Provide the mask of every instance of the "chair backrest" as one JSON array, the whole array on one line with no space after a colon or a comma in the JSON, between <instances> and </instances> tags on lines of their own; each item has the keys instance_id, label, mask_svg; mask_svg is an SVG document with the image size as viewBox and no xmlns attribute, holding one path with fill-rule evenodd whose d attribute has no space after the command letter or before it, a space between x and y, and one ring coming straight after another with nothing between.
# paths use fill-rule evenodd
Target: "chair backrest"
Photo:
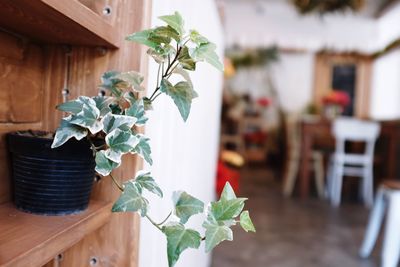
<instances>
[{"instance_id":1,"label":"chair backrest","mask_svg":"<svg viewBox=\"0 0 400 267\"><path fill-rule=\"evenodd\" d=\"M373 155L374 148L375 142L379 135L380 131L380 125L378 122L368 121L353 118L349 117L340 117L334 120L332 129L332 133L336 140L336 152L344 153L345 141L366 142L366 154Z\"/></svg>"}]
</instances>

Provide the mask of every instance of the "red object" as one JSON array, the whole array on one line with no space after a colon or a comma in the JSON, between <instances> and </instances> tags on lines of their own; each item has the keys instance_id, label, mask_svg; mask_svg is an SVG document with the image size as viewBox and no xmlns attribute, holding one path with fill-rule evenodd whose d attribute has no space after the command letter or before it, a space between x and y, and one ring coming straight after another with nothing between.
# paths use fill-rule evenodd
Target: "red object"
<instances>
[{"instance_id":1,"label":"red object","mask_svg":"<svg viewBox=\"0 0 400 267\"><path fill-rule=\"evenodd\" d=\"M347 92L339 90L333 90L329 95L325 96L322 100L324 104L332 104L339 105L343 107L348 106L350 103L350 98Z\"/></svg>"},{"instance_id":2,"label":"red object","mask_svg":"<svg viewBox=\"0 0 400 267\"><path fill-rule=\"evenodd\" d=\"M257 104L261 106L262 107L267 107L271 104L271 100L269 98L265 97L260 97L262 98L257 99Z\"/></svg>"},{"instance_id":3,"label":"red object","mask_svg":"<svg viewBox=\"0 0 400 267\"><path fill-rule=\"evenodd\" d=\"M228 182L229 182L235 192L239 192L239 184L240 174L239 170L232 168L228 166L221 160L219 160L218 163L217 168L216 189L217 195L220 196L227 181Z\"/></svg>"}]
</instances>

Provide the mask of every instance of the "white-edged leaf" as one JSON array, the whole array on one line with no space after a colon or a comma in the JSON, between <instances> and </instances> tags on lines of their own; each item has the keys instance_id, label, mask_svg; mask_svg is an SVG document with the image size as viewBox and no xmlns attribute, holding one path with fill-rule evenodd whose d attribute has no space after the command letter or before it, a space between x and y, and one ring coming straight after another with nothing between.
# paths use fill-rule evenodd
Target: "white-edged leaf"
<instances>
[{"instance_id":1,"label":"white-edged leaf","mask_svg":"<svg viewBox=\"0 0 400 267\"><path fill-rule=\"evenodd\" d=\"M85 128L72 124L69 122L70 116L69 117L63 118L61 121L60 127L57 129L51 148L55 148L60 146L67 142L69 139L74 137L75 139L80 140L86 136L87 136L88 132Z\"/></svg>"},{"instance_id":2,"label":"white-edged leaf","mask_svg":"<svg viewBox=\"0 0 400 267\"><path fill-rule=\"evenodd\" d=\"M175 30L180 34L178 35L182 35L184 34L184 30L183 27L184 23L183 19L179 13L177 12L176 12L172 15L168 15L159 17L159 19L165 22Z\"/></svg>"},{"instance_id":3,"label":"white-edged leaf","mask_svg":"<svg viewBox=\"0 0 400 267\"><path fill-rule=\"evenodd\" d=\"M103 118L102 122L103 124L103 131L107 134L116 129L119 129L125 131L129 131L137 121L137 118L131 116L121 115L117 115L109 113Z\"/></svg>"},{"instance_id":4,"label":"white-edged leaf","mask_svg":"<svg viewBox=\"0 0 400 267\"><path fill-rule=\"evenodd\" d=\"M215 51L216 47L215 44L211 43L205 43L201 44L197 47L189 51L190 56L196 61L200 61L204 60L222 72L224 68L223 65L219 60L218 56Z\"/></svg>"},{"instance_id":5,"label":"white-edged leaf","mask_svg":"<svg viewBox=\"0 0 400 267\"><path fill-rule=\"evenodd\" d=\"M100 110L97 108L96 103L94 100L88 97L84 96L80 96L78 101L82 102L83 106L82 107L82 111L76 114L71 116L70 123L89 129L89 131L93 134L95 134L100 131L103 127L103 126L100 120L99 121L100 115Z\"/></svg>"},{"instance_id":6,"label":"white-edged leaf","mask_svg":"<svg viewBox=\"0 0 400 267\"><path fill-rule=\"evenodd\" d=\"M103 150L96 152L96 155L95 160L96 164L95 171L103 176L106 176L110 174L112 170L120 166L119 165L119 164L112 161L108 159L105 155L105 151Z\"/></svg>"},{"instance_id":7,"label":"white-edged leaf","mask_svg":"<svg viewBox=\"0 0 400 267\"><path fill-rule=\"evenodd\" d=\"M151 29L149 30L145 30L128 35L125 39L129 41L133 41L138 43L143 44L154 49L158 47L159 44L155 42L149 40L152 31Z\"/></svg>"},{"instance_id":8,"label":"white-edged leaf","mask_svg":"<svg viewBox=\"0 0 400 267\"><path fill-rule=\"evenodd\" d=\"M174 213L176 216L180 218L180 222L184 224L187 222L190 217L196 214L201 213L204 211L204 203L196 198L187 193L183 191L175 191L173 194L173 201L175 206Z\"/></svg>"},{"instance_id":9,"label":"white-edged leaf","mask_svg":"<svg viewBox=\"0 0 400 267\"><path fill-rule=\"evenodd\" d=\"M201 35L198 31L194 30L190 30L189 36L191 41L197 45L208 43L209 43L208 39Z\"/></svg>"},{"instance_id":10,"label":"white-edged leaf","mask_svg":"<svg viewBox=\"0 0 400 267\"><path fill-rule=\"evenodd\" d=\"M253 224L248 211L243 211L240 216L240 224L243 229L247 232L251 231L252 232L256 232L256 230Z\"/></svg>"},{"instance_id":11,"label":"white-edged leaf","mask_svg":"<svg viewBox=\"0 0 400 267\"><path fill-rule=\"evenodd\" d=\"M130 87L136 91L141 92L139 91L144 91L145 88L140 84L143 82L144 78L140 73L133 71L128 71L130 72L126 72L120 73L117 77L117 78L129 84Z\"/></svg>"},{"instance_id":12,"label":"white-edged leaf","mask_svg":"<svg viewBox=\"0 0 400 267\"><path fill-rule=\"evenodd\" d=\"M105 152L105 156L109 159L117 163L121 163L121 156L126 153L132 151L139 142L139 138L133 135L131 131L124 131L119 129L115 129L106 136L106 142L109 148Z\"/></svg>"},{"instance_id":13,"label":"white-edged leaf","mask_svg":"<svg viewBox=\"0 0 400 267\"><path fill-rule=\"evenodd\" d=\"M143 197L141 193L142 193L137 184L132 180L131 180L124 183L124 190L118 199L114 204L112 208L112 212L133 212L140 211L141 216L145 216L147 212L148 200Z\"/></svg>"},{"instance_id":14,"label":"white-edged leaf","mask_svg":"<svg viewBox=\"0 0 400 267\"><path fill-rule=\"evenodd\" d=\"M83 104L79 99L75 99L61 104L56 107L58 110L71 113L74 114L76 114L82 111L83 105Z\"/></svg>"},{"instance_id":15,"label":"white-edged leaf","mask_svg":"<svg viewBox=\"0 0 400 267\"><path fill-rule=\"evenodd\" d=\"M213 248L223 241L228 240L228 241L232 241L233 239L233 235L232 231L228 226L208 223L203 225L204 226L206 230L205 235L206 239L205 240L205 246L206 252L210 252Z\"/></svg>"},{"instance_id":16,"label":"white-edged leaf","mask_svg":"<svg viewBox=\"0 0 400 267\"><path fill-rule=\"evenodd\" d=\"M138 144L135 147L135 148L130 152L139 154L148 164L152 165L153 163L153 161L151 157L151 148L149 143L150 139L145 136L141 134L138 134L137 137L139 140Z\"/></svg>"},{"instance_id":17,"label":"white-edged leaf","mask_svg":"<svg viewBox=\"0 0 400 267\"><path fill-rule=\"evenodd\" d=\"M163 197L163 193L161 189L157 184L154 179L151 175L150 172L139 171L136 175L135 180L133 180L143 188L147 189L148 191L153 193L157 195L162 198Z\"/></svg>"},{"instance_id":18,"label":"white-edged leaf","mask_svg":"<svg viewBox=\"0 0 400 267\"><path fill-rule=\"evenodd\" d=\"M146 123L148 119L145 114L145 109L143 99L141 99L131 102L131 106L127 109L126 108L125 113L126 115L135 117L137 119L136 124L138 126L142 126Z\"/></svg>"},{"instance_id":19,"label":"white-edged leaf","mask_svg":"<svg viewBox=\"0 0 400 267\"><path fill-rule=\"evenodd\" d=\"M187 229L181 224L170 224L162 228L167 238L167 247L168 261L169 267L173 267L175 265L183 251L190 248L198 249L201 243L201 238L200 234L196 231L191 229Z\"/></svg>"},{"instance_id":20,"label":"white-edged leaf","mask_svg":"<svg viewBox=\"0 0 400 267\"><path fill-rule=\"evenodd\" d=\"M235 198L237 199L232 199L226 200L222 199L216 202L212 202L210 211L213 216L217 221L221 221L228 220L236 218L240 214L243 209L246 198Z\"/></svg>"},{"instance_id":21,"label":"white-edged leaf","mask_svg":"<svg viewBox=\"0 0 400 267\"><path fill-rule=\"evenodd\" d=\"M234 191L229 182L227 182L224 187L222 192L221 195L220 199L223 200L228 200L235 199L237 198Z\"/></svg>"},{"instance_id":22,"label":"white-edged leaf","mask_svg":"<svg viewBox=\"0 0 400 267\"><path fill-rule=\"evenodd\" d=\"M113 97L101 96L96 96L92 98L95 101L96 105L100 112L100 117L102 117L111 112L111 108L109 106L112 102L113 101Z\"/></svg>"}]
</instances>

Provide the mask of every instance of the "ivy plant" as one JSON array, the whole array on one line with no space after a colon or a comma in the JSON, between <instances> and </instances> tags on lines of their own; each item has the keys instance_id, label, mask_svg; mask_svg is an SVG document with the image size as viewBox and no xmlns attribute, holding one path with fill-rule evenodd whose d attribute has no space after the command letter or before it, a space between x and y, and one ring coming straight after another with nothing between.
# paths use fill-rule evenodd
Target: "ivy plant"
<instances>
[{"instance_id":1,"label":"ivy plant","mask_svg":"<svg viewBox=\"0 0 400 267\"><path fill-rule=\"evenodd\" d=\"M145 135L138 133L137 128L144 126L147 121L146 112L152 109L153 104L157 97L163 94L169 97L175 104L183 120L187 120L190 112L192 100L198 96L190 79L189 71L195 71L198 62L205 61L221 71L223 67L215 51L216 46L196 30L184 31L184 20L177 11L175 14L159 17L166 25L134 33L126 37L126 40L136 42L149 47L147 53L158 65L156 86L150 97L139 97L139 93L145 90L143 83L144 78L140 73L133 71L122 72L118 71L108 71L102 75L100 87L109 92L104 96L87 97L81 96L74 100L60 104L57 108L67 113L56 132L52 145L53 149L60 146L72 138L79 140L86 138L90 142L96 164L95 171L103 176L109 176L121 193L112 208L112 212L138 212L166 236L168 261L170 267L174 266L182 252L189 248L198 248L204 240L207 253L224 240L233 240L232 226L238 223L246 231L256 231L248 212L243 210L246 198L238 198L228 182L225 187L219 200L206 205L202 201L183 191L175 191L172 197L173 209L164 221L158 223L153 220L148 213L150 203L143 195L145 190L162 198L164 194L149 171L139 171L134 178L122 184L112 175L112 171L121 165L122 156L126 154L139 154L150 166L152 163L150 141ZM203 214L204 220L202 234L197 230L188 228L184 225L196 214ZM174 84L171 80L172 76L179 77L180 81Z\"/></svg>"}]
</instances>

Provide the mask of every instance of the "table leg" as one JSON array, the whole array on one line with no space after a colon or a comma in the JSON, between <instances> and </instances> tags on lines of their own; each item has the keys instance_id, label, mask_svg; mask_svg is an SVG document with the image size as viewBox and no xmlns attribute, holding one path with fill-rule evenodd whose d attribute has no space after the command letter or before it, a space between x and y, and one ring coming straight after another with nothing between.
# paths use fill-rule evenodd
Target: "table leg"
<instances>
[{"instance_id":1,"label":"table leg","mask_svg":"<svg viewBox=\"0 0 400 267\"><path fill-rule=\"evenodd\" d=\"M304 126L303 128L302 134L301 153L302 151L301 155L300 178L300 197L303 199L307 199L309 195L309 171L312 148L312 136L311 134L304 131Z\"/></svg>"}]
</instances>

